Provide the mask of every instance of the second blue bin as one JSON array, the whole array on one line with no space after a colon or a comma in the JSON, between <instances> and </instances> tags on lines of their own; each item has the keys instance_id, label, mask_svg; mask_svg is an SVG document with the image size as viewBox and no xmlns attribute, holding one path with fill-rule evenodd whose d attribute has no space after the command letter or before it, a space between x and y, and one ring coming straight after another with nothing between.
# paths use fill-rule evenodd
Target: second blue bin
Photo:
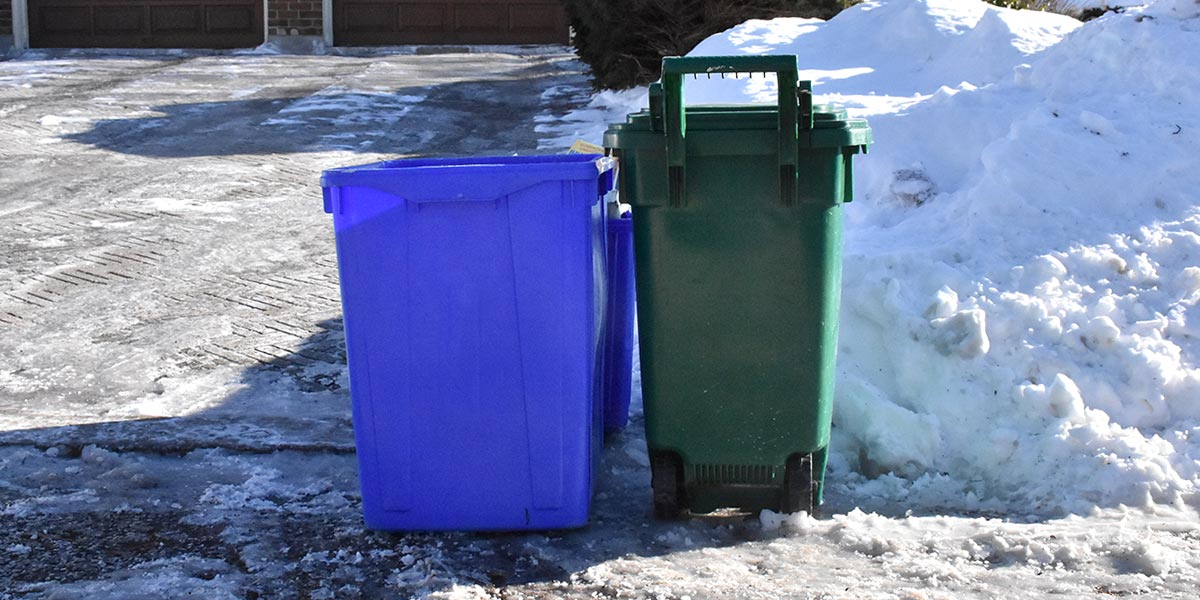
<instances>
[{"instance_id":1,"label":"second blue bin","mask_svg":"<svg viewBox=\"0 0 1200 600\"><path fill-rule=\"evenodd\" d=\"M635 308L635 280L632 224L631 215L627 213L620 218L613 218L608 221L607 253L608 267L608 309L607 338L605 346L604 417L604 428L606 432L613 432L627 426L631 393L634 318Z\"/></svg>"},{"instance_id":2,"label":"second blue bin","mask_svg":"<svg viewBox=\"0 0 1200 600\"><path fill-rule=\"evenodd\" d=\"M576 527L586 524L604 423L601 396L606 328L606 217L603 196L611 190L613 160L593 155L402 160L327 171L322 178L326 211L333 214L342 291L354 423L365 519L370 528L413 530L502 530Z\"/></svg>"}]
</instances>

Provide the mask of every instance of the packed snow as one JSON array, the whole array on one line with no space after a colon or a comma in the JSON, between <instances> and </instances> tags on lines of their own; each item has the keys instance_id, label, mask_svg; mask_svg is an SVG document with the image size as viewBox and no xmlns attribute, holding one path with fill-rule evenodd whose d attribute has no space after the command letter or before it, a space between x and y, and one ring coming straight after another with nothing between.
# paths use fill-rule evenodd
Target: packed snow
<instances>
[{"instance_id":1,"label":"packed snow","mask_svg":"<svg viewBox=\"0 0 1200 600\"><path fill-rule=\"evenodd\" d=\"M1143 574L1168 573L1195 581L1198 559L1152 543L1104 549L1082 531L1110 531L1115 515L1139 528L1160 517L1190 532L1200 527L1200 400L1196 304L1200 299L1200 112L1200 2L1161 1L1084 24L1062 15L1002 9L976 1L898 0L860 4L831 20L785 19L747 22L700 44L690 55L795 54L818 99L869 119L876 141L868 155L856 157L856 199L848 207L839 360L829 485L869 511L1004 515L1008 520L1041 519L1040 525L990 524L987 519L920 516L892 519L856 510L830 519L764 514L763 525L824 538L868 555L914 556L922 545L941 555L971 557L981 537L994 540L988 549L1018 560L1071 567L1103 555L1124 555ZM600 94L548 136L597 138L614 115L645 107L645 88ZM774 81L759 77L688 81L684 96L689 104L774 102Z\"/></svg>"},{"instance_id":2,"label":"packed snow","mask_svg":"<svg viewBox=\"0 0 1200 600\"><path fill-rule=\"evenodd\" d=\"M1200 381L1195 306L1200 297L1200 168L1200 62L1200 5L1192 0L1161 2L1084 24L1063 15L1002 9L977 1L900 0L862 3L831 20L793 19L748 22L702 42L690 55L796 54L820 101L869 119L876 141L869 154L856 159L856 201L847 207L841 335L830 480L859 494L928 507L1057 515L1118 506L1200 508ZM774 81L761 76L721 81L689 81L684 94L689 103L774 102ZM563 135L598 135L604 125L596 119L645 105L645 90L600 94Z\"/></svg>"}]
</instances>

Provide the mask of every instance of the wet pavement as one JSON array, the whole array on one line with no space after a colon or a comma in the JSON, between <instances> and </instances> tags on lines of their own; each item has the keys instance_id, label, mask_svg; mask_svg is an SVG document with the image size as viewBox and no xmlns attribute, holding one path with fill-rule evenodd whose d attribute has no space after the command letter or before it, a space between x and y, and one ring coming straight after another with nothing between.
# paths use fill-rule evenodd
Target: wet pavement
<instances>
[{"instance_id":1,"label":"wet pavement","mask_svg":"<svg viewBox=\"0 0 1200 600\"><path fill-rule=\"evenodd\" d=\"M304 57L263 55L33 53L0 65L0 474L0 597L158 597L205 593L238 598L409 597L465 585L491 586L563 579L568 570L536 558L549 538L542 536L397 535L362 530L351 426L335 252L330 218L322 212L319 174L327 168L405 156L541 153L535 124L578 107L589 95L583 67L562 49L528 51ZM607 467L624 475L646 469L634 439L620 439ZM616 504L596 509L599 522L630 511ZM564 545L575 549L602 536L584 531Z\"/></svg>"}]
</instances>

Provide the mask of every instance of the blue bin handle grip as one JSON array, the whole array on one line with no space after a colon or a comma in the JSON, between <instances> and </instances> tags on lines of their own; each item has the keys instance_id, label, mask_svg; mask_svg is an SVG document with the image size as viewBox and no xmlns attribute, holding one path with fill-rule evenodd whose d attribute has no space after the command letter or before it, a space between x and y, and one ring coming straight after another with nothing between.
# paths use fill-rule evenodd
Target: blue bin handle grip
<instances>
[{"instance_id":1,"label":"blue bin handle grip","mask_svg":"<svg viewBox=\"0 0 1200 600\"><path fill-rule=\"evenodd\" d=\"M798 82L798 58L794 55L764 55L759 56L668 57L663 59L661 81L651 86L651 109L653 113L656 101L660 101L666 139L666 152L668 161L670 200L672 206L682 206L684 197L686 154L686 108L683 101L683 75L773 72L778 76L778 153L780 169L781 203L788 207L795 203L798 154L799 130L811 130L813 118L811 81Z\"/></svg>"}]
</instances>

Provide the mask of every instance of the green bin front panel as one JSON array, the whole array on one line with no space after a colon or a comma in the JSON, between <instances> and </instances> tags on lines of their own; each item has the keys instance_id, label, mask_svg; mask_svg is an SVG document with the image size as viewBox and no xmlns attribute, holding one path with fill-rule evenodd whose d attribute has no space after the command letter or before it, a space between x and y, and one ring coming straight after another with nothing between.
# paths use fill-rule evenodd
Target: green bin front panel
<instances>
[{"instance_id":1,"label":"green bin front panel","mask_svg":"<svg viewBox=\"0 0 1200 600\"><path fill-rule=\"evenodd\" d=\"M689 110L684 192L677 205L671 206L663 134L651 130L646 114L632 116L629 124L611 128L605 139L622 160L622 198L633 206L642 381L648 446L651 452L670 451L682 458L690 507L696 513L728 506L756 509L778 507L785 463L790 455L813 453L814 478L822 484L830 432L841 281L842 203L848 200L851 158L860 146L800 147L796 200L782 201L775 129L748 127L775 122L760 109L743 113L722 109L709 120Z\"/></svg>"}]
</instances>

